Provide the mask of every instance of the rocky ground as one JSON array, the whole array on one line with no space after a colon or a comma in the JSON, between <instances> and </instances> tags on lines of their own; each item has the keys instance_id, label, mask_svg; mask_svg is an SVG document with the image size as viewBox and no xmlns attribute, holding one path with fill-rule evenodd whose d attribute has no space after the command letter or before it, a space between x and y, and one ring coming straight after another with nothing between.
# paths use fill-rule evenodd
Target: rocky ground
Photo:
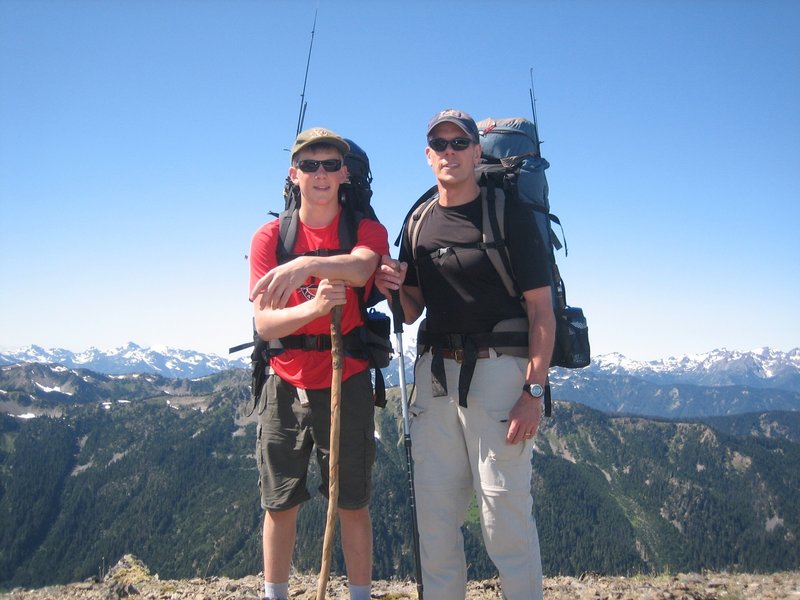
<instances>
[{"instance_id":1,"label":"rocky ground","mask_svg":"<svg viewBox=\"0 0 800 600\"><path fill-rule=\"evenodd\" d=\"M800 571L763 575L715 573L711 574L683 574L654 577L609 577L588 574L580 577L545 577L545 600L800 600ZM102 581L89 581L33 590L16 589L0 595L3 600L116 600L122 598L150 600L260 600L261 584L260 576L251 576L236 580L217 578L182 580L162 580L134 557L125 556ZM414 582L381 582L374 583L372 598L387 600L409 600L417 598ZM471 581L465 600L494 600L502 598L497 580ZM314 600L316 596L316 576L297 576L290 581L291 600ZM348 600L345 582L342 578L333 577L328 587L328 599L333 600Z\"/></svg>"}]
</instances>

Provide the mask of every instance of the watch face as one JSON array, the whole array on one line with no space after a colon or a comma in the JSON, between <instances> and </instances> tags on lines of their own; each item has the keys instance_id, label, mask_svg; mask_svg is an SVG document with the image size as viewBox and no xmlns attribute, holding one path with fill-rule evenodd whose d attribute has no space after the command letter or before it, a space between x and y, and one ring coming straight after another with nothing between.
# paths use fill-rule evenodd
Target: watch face
<instances>
[{"instance_id":1,"label":"watch face","mask_svg":"<svg viewBox=\"0 0 800 600\"><path fill-rule=\"evenodd\" d=\"M526 390L534 397L540 397L543 395L544 391L541 385L537 384L530 384L525 386Z\"/></svg>"}]
</instances>

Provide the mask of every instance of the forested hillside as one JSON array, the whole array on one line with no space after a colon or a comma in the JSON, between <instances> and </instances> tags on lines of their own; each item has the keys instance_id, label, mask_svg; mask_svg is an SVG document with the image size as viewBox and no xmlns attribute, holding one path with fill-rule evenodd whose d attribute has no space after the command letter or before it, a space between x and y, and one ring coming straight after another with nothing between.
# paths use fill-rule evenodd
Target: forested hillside
<instances>
[{"instance_id":1,"label":"forested hillside","mask_svg":"<svg viewBox=\"0 0 800 600\"><path fill-rule=\"evenodd\" d=\"M246 372L237 369L204 380L112 383L97 375L103 391L89 385L91 400L81 401L76 392L61 397L57 417L17 418L0 416L0 588L82 580L130 552L163 577L180 578L215 575L242 576L261 571L259 506L254 451L255 426L248 414ZM572 402L557 401L553 417L545 422L538 438L533 485L546 575L579 574L587 570L611 574L710 569L764 571L795 569L800 565L800 507L795 498L800 485L800 448L795 427L777 438L740 422L730 426L611 416ZM377 412L379 448L371 508L375 534L375 578L408 577L412 571L408 501L397 389L392 389L388 407ZM303 572L319 567L325 507L319 494L302 509L295 566ZM472 510L464 532L472 578L492 576L493 569L481 547L479 529ZM334 572L342 568L338 547L334 557Z\"/></svg>"}]
</instances>

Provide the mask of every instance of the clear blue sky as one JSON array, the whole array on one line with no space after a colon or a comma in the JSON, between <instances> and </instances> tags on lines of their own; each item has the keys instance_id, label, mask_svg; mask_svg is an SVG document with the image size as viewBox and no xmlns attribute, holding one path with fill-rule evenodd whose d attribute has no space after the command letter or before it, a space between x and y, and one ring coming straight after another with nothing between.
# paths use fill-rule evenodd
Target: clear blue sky
<instances>
[{"instance_id":1,"label":"clear blue sky","mask_svg":"<svg viewBox=\"0 0 800 600\"><path fill-rule=\"evenodd\" d=\"M570 302L587 311L594 354L616 352L646 360L719 348L749 350L763 345L786 351L800 345L800 235L800 3L790 0L455 2L371 2L218 0L82 1L0 0L0 346L7 350L34 344L78 350L119 346L131 341L225 354L229 346L249 339L251 312L247 294L250 235L283 203L281 191L296 125L314 11L319 10L307 90L306 126L327 126L357 141L372 156L376 209L394 239L409 204L434 181L423 155L427 119L443 107L459 107L476 117L530 115L529 69L533 69L543 153L549 160L550 205L564 223L570 254L559 259Z\"/></svg>"}]
</instances>

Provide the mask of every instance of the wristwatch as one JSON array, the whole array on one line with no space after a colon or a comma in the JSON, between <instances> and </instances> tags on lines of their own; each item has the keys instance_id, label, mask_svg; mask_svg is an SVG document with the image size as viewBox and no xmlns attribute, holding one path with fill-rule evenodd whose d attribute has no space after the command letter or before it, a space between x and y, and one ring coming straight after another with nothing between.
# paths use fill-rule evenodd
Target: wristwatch
<instances>
[{"instance_id":1,"label":"wristwatch","mask_svg":"<svg viewBox=\"0 0 800 600\"><path fill-rule=\"evenodd\" d=\"M535 398L541 398L544 394L544 389L540 384L537 383L533 384L526 384L521 388Z\"/></svg>"}]
</instances>

